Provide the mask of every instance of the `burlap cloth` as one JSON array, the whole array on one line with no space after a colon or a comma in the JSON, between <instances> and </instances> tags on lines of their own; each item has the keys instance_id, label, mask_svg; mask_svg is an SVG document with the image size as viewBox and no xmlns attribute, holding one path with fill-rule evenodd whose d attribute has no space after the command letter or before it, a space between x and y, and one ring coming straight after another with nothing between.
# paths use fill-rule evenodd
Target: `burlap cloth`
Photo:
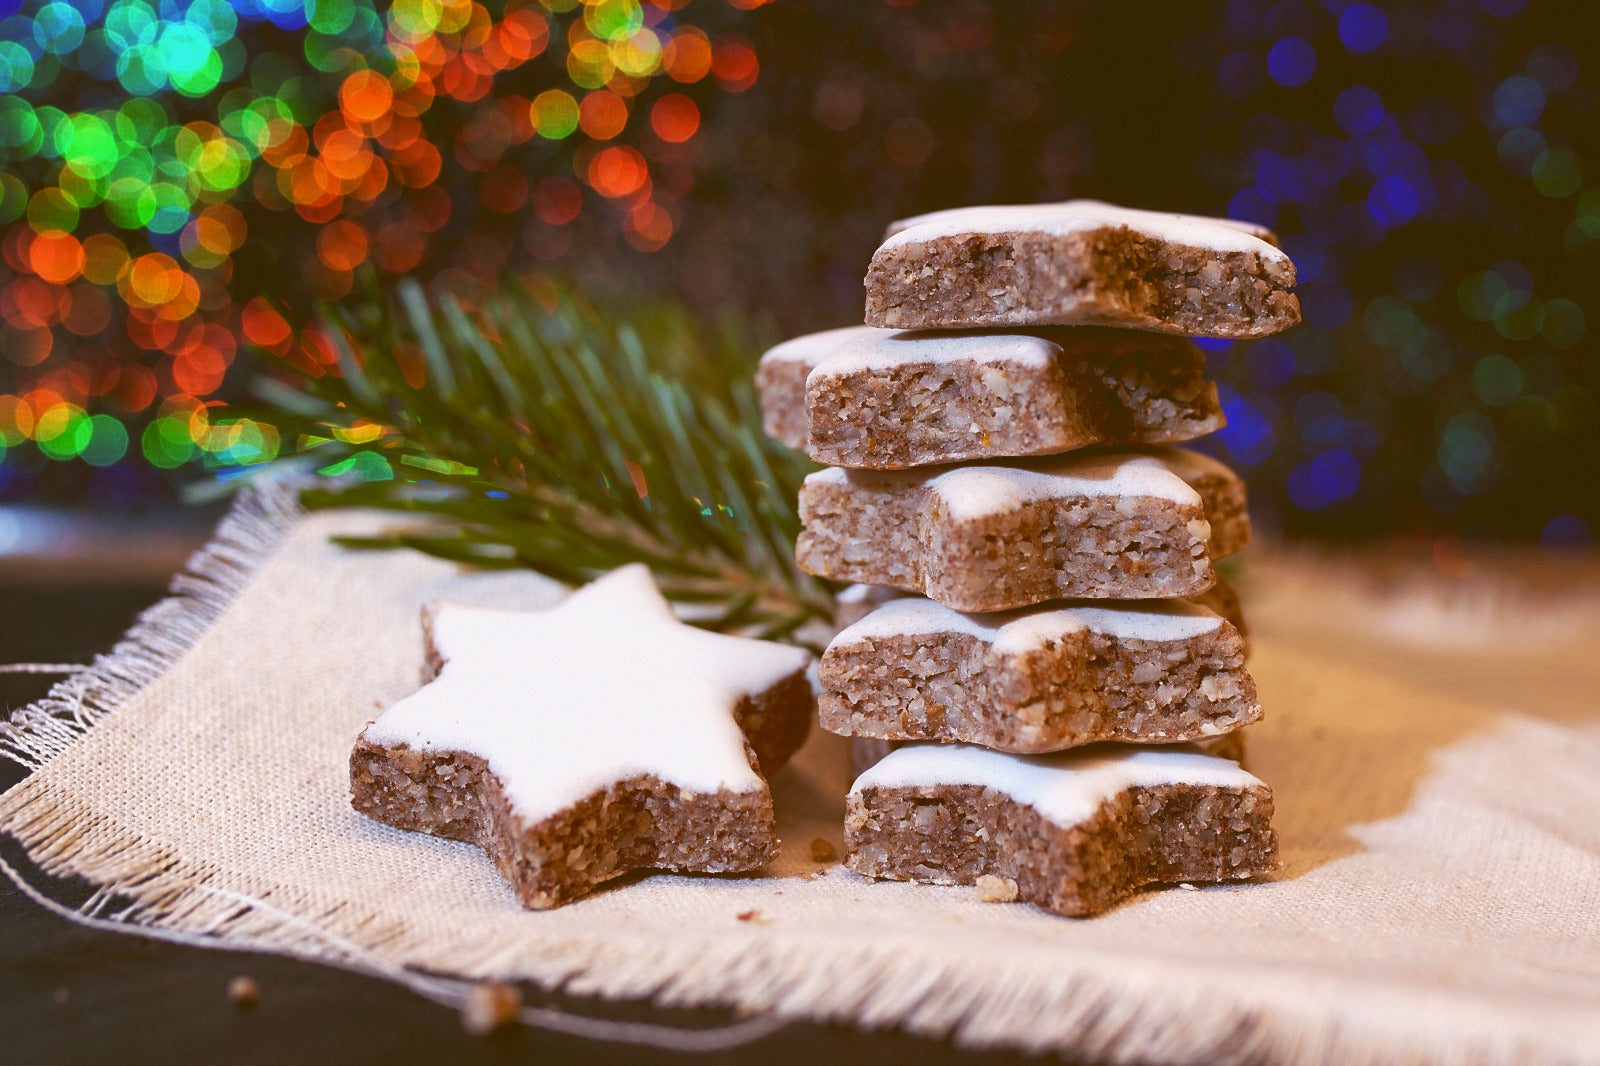
<instances>
[{"instance_id":1,"label":"burlap cloth","mask_svg":"<svg viewBox=\"0 0 1600 1066\"><path fill-rule=\"evenodd\" d=\"M774 783L785 852L762 877L645 877L552 912L527 913L477 849L388 828L351 812L345 762L362 723L418 683L420 603L432 597L548 605L561 591L536 578L471 576L414 552L358 553L329 545L330 532L372 530L385 519L352 511L305 518L271 495L255 497L226 523L174 600L155 610L114 654L17 719L0 741L38 769L0 799L0 830L23 845L35 886L72 874L102 886L80 913L186 939L277 951L385 973L447 997L422 974L522 979L608 997L649 997L666 1004L730 1004L774 1018L824 1019L953 1035L963 1045L1055 1049L1102 1060L1192 1063L1227 1061L1600 1061L1600 635L1594 601L1573 596L1532 609L1490 598L1344 592L1328 572L1260 559L1249 568L1255 671L1267 717L1249 738L1251 769L1275 787L1285 867L1275 883L1154 892L1095 920L1061 920L1024 905L982 904L970 890L874 882L810 859L814 838L840 843L841 799L849 782L841 741L820 735Z\"/></svg>"}]
</instances>

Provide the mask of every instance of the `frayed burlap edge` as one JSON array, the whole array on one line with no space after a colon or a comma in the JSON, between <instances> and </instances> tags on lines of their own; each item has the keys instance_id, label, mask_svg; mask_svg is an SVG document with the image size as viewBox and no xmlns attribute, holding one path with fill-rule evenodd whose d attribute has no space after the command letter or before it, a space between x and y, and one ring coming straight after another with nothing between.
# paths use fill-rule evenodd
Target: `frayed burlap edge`
<instances>
[{"instance_id":1,"label":"frayed burlap edge","mask_svg":"<svg viewBox=\"0 0 1600 1066\"><path fill-rule=\"evenodd\" d=\"M1314 1014L1233 1001L1213 988L1176 988L1157 964L1108 972L1092 959L1066 957L1048 974L999 957L983 972L903 943L829 942L825 950L804 934L775 932L758 943L699 946L554 942L536 955L486 935L443 945L396 922L344 905L316 913L282 886L245 884L236 875L181 856L98 818L79 798L39 786L29 777L0 798L0 834L14 839L43 878L83 878L94 887L86 901L71 907L1 858L0 867L30 899L79 924L195 946L285 955L393 980L436 1002L460 1009L482 979L527 980L546 988L682 1007L726 1006L753 1017L718 1029L682 1029L589 1018L543 1008L523 1007L522 1022L583 1037L695 1052L733 1047L772 1032L791 1020L834 1022L950 1038L965 1047L1012 1047L1117 1063L1522 1062L1530 1048L1424 1022L1405 1032L1326 1012ZM249 488L172 587L172 596L146 611L117 647L0 726L0 751L37 771L179 659L223 612L303 515L291 487L266 482ZM419 958L464 977L430 973L392 961Z\"/></svg>"},{"instance_id":2,"label":"frayed burlap edge","mask_svg":"<svg viewBox=\"0 0 1600 1066\"><path fill-rule=\"evenodd\" d=\"M0 723L0 753L36 771L146 685L163 675L201 636L246 585L265 560L303 515L295 493L283 484L263 481L245 489L219 525L213 539L192 557L170 586L170 596L143 612L116 647L54 687L45 698L13 713L8 721Z\"/></svg>"},{"instance_id":3,"label":"frayed burlap edge","mask_svg":"<svg viewBox=\"0 0 1600 1066\"><path fill-rule=\"evenodd\" d=\"M394 964L373 952L395 938L376 916L329 913L310 919L273 903L274 887L225 888L226 874L105 823L74 797L39 787L31 776L0 797L0 834L16 841L39 876L34 878L0 857L0 869L25 896L56 914L81 925L192 946L285 955L396 981L437 1003L457 1009L465 1007L478 980L432 974ZM33 771L38 771L174 665L220 617L305 514L292 485L261 478L241 492L209 543L191 557L170 585L169 596L143 612L115 647L57 685L42 699L0 720L0 754ZM519 1021L586 1038L687 1051L708 1051L737 1046L780 1028L786 1021L773 1014L713 1029L688 1029L588 1018L546 1008L522 1007ZM69 907L36 881L49 878L87 880L93 889L83 902Z\"/></svg>"}]
</instances>

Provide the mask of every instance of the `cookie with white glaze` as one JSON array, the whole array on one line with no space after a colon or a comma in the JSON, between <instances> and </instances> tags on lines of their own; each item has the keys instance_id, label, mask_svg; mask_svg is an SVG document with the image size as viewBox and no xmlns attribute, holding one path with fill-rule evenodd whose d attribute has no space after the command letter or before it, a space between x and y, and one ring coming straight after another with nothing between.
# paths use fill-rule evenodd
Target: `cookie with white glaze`
<instances>
[{"instance_id":1,"label":"cookie with white glaze","mask_svg":"<svg viewBox=\"0 0 1600 1066\"><path fill-rule=\"evenodd\" d=\"M969 207L936 212L896 222L872 258L866 279L866 323L899 329L1095 324L1195 336L1260 338L1299 323L1295 267L1267 229L1240 221L1130 209L1086 199L1059 203Z\"/></svg>"},{"instance_id":2,"label":"cookie with white glaze","mask_svg":"<svg viewBox=\"0 0 1600 1066\"><path fill-rule=\"evenodd\" d=\"M904 598L915 594L887 586L859 584L846 585L835 596L832 622L836 633L856 623L883 604L895 599ZM1219 572L1215 584L1203 593L1189 597L1185 601L1211 610L1225 618L1247 641L1248 634L1238 593L1226 578Z\"/></svg>"},{"instance_id":3,"label":"cookie with white glaze","mask_svg":"<svg viewBox=\"0 0 1600 1066\"><path fill-rule=\"evenodd\" d=\"M1271 789L1234 763L1188 747L1164 748L1100 745L1044 756L1013 755L970 745L911 744L894 750L856 779L846 802L846 866L869 877L946 885L979 885L987 899L1017 899L1069 917L1096 915L1148 885L1246 880L1273 873L1278 864Z\"/></svg>"},{"instance_id":4,"label":"cookie with white glaze","mask_svg":"<svg viewBox=\"0 0 1600 1066\"><path fill-rule=\"evenodd\" d=\"M961 741L1009 752L1041 753L1105 741L1166 744L1223 735L1260 719L1255 684L1245 668L1245 644L1237 630L1217 613L1182 600L1058 605L994 614L964 614L919 597L891 599L840 633L829 643L819 665L821 727L839 735L898 740Z\"/></svg>"},{"instance_id":5,"label":"cookie with white glaze","mask_svg":"<svg viewBox=\"0 0 1600 1066\"><path fill-rule=\"evenodd\" d=\"M856 736L848 739L849 765L853 776L858 777L893 751L905 746L920 742ZM1191 746L1207 754L1230 760L1248 769L1246 739L1250 729L1242 729L1229 733L1193 742Z\"/></svg>"},{"instance_id":6,"label":"cookie with white glaze","mask_svg":"<svg viewBox=\"0 0 1600 1066\"><path fill-rule=\"evenodd\" d=\"M1206 379L1203 353L1187 338L1088 327L1045 329L1036 333L896 331L857 326L802 336L777 345L763 356L756 374L767 433L823 463L857 468L894 469L975 459L1053 454L1094 445L1145 445L1179 443L1210 433L1225 424L1214 385Z\"/></svg>"},{"instance_id":7,"label":"cookie with white glaze","mask_svg":"<svg viewBox=\"0 0 1600 1066\"><path fill-rule=\"evenodd\" d=\"M1048 459L903 471L822 470L804 480L799 503L802 528L795 555L801 568L836 581L885 585L920 593L960 612L1001 611L1065 598L1142 599L1186 597L1206 592L1217 580L1212 561L1246 546L1251 535L1243 484L1223 463L1180 448L1145 451L1076 454Z\"/></svg>"},{"instance_id":8,"label":"cookie with white glaze","mask_svg":"<svg viewBox=\"0 0 1600 1066\"><path fill-rule=\"evenodd\" d=\"M359 735L350 760L352 804L357 811L400 828L476 843L490 856L527 908L549 908L575 899L610 879L640 868L719 873L757 870L778 854L771 795L766 780L798 747L808 731L814 701L805 675L811 656L795 647L711 633L678 623L643 565L621 568L577 591L551 611L531 612L444 605L423 615L431 673L419 691L388 708Z\"/></svg>"}]
</instances>

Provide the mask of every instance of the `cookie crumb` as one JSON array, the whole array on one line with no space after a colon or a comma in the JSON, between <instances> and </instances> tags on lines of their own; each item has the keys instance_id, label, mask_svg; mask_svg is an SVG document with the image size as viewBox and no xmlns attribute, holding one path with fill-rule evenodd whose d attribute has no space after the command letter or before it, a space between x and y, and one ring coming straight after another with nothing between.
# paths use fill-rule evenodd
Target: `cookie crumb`
<instances>
[{"instance_id":1,"label":"cookie crumb","mask_svg":"<svg viewBox=\"0 0 1600 1066\"><path fill-rule=\"evenodd\" d=\"M251 977L241 975L233 978L228 982L227 989L228 998L237 1007L241 1009L247 1009L256 1005L259 1001L261 992L259 984Z\"/></svg>"},{"instance_id":2,"label":"cookie crumb","mask_svg":"<svg viewBox=\"0 0 1600 1066\"><path fill-rule=\"evenodd\" d=\"M517 1019L522 1002L521 992L515 986L503 983L489 982L476 985L469 991L462 1007L461 1018L463 1028L472 1035L485 1036Z\"/></svg>"},{"instance_id":3,"label":"cookie crumb","mask_svg":"<svg viewBox=\"0 0 1600 1066\"><path fill-rule=\"evenodd\" d=\"M832 843L825 839L817 838L810 843L810 851L813 861L820 863L831 863L839 857L837 851Z\"/></svg>"},{"instance_id":4,"label":"cookie crumb","mask_svg":"<svg viewBox=\"0 0 1600 1066\"><path fill-rule=\"evenodd\" d=\"M975 887L978 898L984 902L1012 902L1018 898L1018 887L1015 879L1001 878L993 875L986 874L977 876Z\"/></svg>"},{"instance_id":5,"label":"cookie crumb","mask_svg":"<svg viewBox=\"0 0 1600 1066\"><path fill-rule=\"evenodd\" d=\"M736 915L737 920L741 922L752 922L759 921L761 917L759 910L754 909L741 912Z\"/></svg>"}]
</instances>

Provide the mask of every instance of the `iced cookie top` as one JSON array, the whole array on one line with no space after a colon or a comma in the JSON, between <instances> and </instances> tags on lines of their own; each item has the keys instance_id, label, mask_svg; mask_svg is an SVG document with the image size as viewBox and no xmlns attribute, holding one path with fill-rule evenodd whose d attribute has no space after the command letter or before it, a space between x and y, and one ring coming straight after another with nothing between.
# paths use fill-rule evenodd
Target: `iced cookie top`
<instances>
[{"instance_id":1,"label":"iced cookie top","mask_svg":"<svg viewBox=\"0 0 1600 1066\"><path fill-rule=\"evenodd\" d=\"M364 731L365 740L380 746L463 752L485 759L520 819L533 824L626 778L649 773L692 792L763 790L766 786L749 761L745 737L733 715L738 702L775 684L809 664L809 653L790 646L711 633L678 623L644 565L622 567L575 592L552 610L535 612L443 605L432 614L432 641L444 664L435 680L389 708Z\"/></svg>"},{"instance_id":2,"label":"iced cookie top","mask_svg":"<svg viewBox=\"0 0 1600 1066\"><path fill-rule=\"evenodd\" d=\"M1239 789L1262 784L1235 762L1185 747L1158 748L1114 746L1092 746L1049 755L1031 756L1009 754L967 744L916 743L896 749L861 775L852 786L852 794L874 787L895 788L973 785L994 789L1034 809L1051 822L1065 827L1079 824L1093 816L1102 804L1130 788L1177 784Z\"/></svg>"},{"instance_id":3,"label":"iced cookie top","mask_svg":"<svg viewBox=\"0 0 1600 1066\"><path fill-rule=\"evenodd\" d=\"M1255 224L1236 220L1126 208L1094 200L1071 200L1057 203L979 206L942 210L893 222L879 251L965 234L1027 232L1061 235L1101 228L1128 228L1158 240L1221 252L1254 252L1266 259L1289 260L1277 246L1272 231Z\"/></svg>"},{"instance_id":4,"label":"iced cookie top","mask_svg":"<svg viewBox=\"0 0 1600 1066\"><path fill-rule=\"evenodd\" d=\"M1062 354L1062 346L1046 338L1017 333L913 332L862 326L853 326L801 336L775 346L762 357L762 363L793 361L803 364L813 375L832 376L887 369L908 364L924 363L939 364L969 360L1043 367Z\"/></svg>"},{"instance_id":5,"label":"iced cookie top","mask_svg":"<svg viewBox=\"0 0 1600 1066\"><path fill-rule=\"evenodd\" d=\"M908 597L890 600L836 635L829 650L867 641L898 636L956 633L978 637L1000 652L1019 653L1043 647L1072 632L1094 631L1119 639L1135 639L1159 642L1185 640L1219 629L1223 619L1205 607L1178 600L1156 600L1116 606L1075 606L982 614L961 613L928 599Z\"/></svg>"},{"instance_id":6,"label":"iced cookie top","mask_svg":"<svg viewBox=\"0 0 1600 1066\"><path fill-rule=\"evenodd\" d=\"M1191 483L1206 477L1219 477L1231 482L1238 478L1217 460L1183 449L1166 448L1140 452L1113 452L1085 455L1074 454L1021 464L960 466L933 472L911 471L859 473L832 467L807 476L807 484L848 484L859 477L876 482L922 483L938 495L952 518L967 519L1012 511L1026 503L1048 499L1105 496L1150 497L1198 507L1203 501Z\"/></svg>"}]
</instances>

